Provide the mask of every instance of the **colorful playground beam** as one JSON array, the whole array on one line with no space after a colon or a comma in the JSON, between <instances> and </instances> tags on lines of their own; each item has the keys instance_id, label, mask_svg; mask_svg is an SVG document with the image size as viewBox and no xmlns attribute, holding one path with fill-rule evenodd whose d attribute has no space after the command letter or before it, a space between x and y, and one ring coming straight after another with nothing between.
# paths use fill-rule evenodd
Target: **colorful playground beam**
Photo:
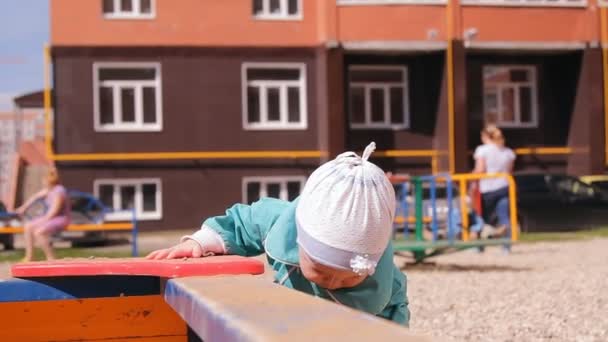
<instances>
[{"instance_id":1,"label":"colorful playground beam","mask_svg":"<svg viewBox=\"0 0 608 342\"><path fill-rule=\"evenodd\" d=\"M517 207L516 188L515 181L511 175L502 173L488 174L466 174L444 175L434 175L430 176L414 177L407 175L397 175L390 173L386 173L392 184L398 184L410 182L414 183L415 192L418 187L422 188L421 182L431 182L431 201L434 202L433 196L434 192L435 182L443 182L448 183L457 182L459 187L459 194L467 194L467 182L490 178L506 178L509 188L509 199L511 230L511 241L516 241L518 237ZM409 217L397 216L395 220L395 224L414 223L421 228L422 223L433 223L433 217L424 217L421 212L414 217ZM461 220L463 226L462 233L462 241L468 241L470 237L468 228L469 224L469 218L466 210L460 210ZM460 204L460 208L466 208L467 205L465 196L459 196ZM451 196L451 186L448 186L448 206L452 205ZM415 203L422 202L422 197L419 193L415 198ZM417 227L416 232L417 237L421 234ZM451 220L451 214L448 214L447 221ZM450 221L447 228L451 227ZM451 213L452 208L447 211ZM433 240L435 242L436 236Z\"/></svg>"},{"instance_id":2,"label":"colorful playground beam","mask_svg":"<svg viewBox=\"0 0 608 342\"><path fill-rule=\"evenodd\" d=\"M0 321L6 329L0 329L0 341L93 341L174 342L201 341L188 333L188 325L165 302L163 296L165 279L176 277L254 274L262 274L265 266L259 260L234 256L216 257L182 260L108 259L78 259L17 264L12 267L13 278L0 281Z\"/></svg>"},{"instance_id":3,"label":"colorful playground beam","mask_svg":"<svg viewBox=\"0 0 608 342\"><path fill-rule=\"evenodd\" d=\"M238 277L197 277L174 279L167 282L165 292L165 300L196 333L204 341L321 341L397 341L406 342L431 341L426 337L416 336L403 327L379 318L315 297L254 277L242 276Z\"/></svg>"},{"instance_id":4,"label":"colorful playground beam","mask_svg":"<svg viewBox=\"0 0 608 342\"><path fill-rule=\"evenodd\" d=\"M461 207L466 208L466 201L463 202L463 198L465 197L461 195L466 193L466 182L471 181L477 181L482 179L501 178L505 178L508 183L511 232L511 241L517 241L519 232L517 218L517 208L516 185L512 175L505 173L492 173L490 174L456 174L450 176L452 180L460 182ZM463 226L468 227L468 217L465 210L461 210ZM468 228L463 230L463 238L466 232L468 238ZM438 177L438 179L442 179L442 177Z\"/></svg>"},{"instance_id":5,"label":"colorful playground beam","mask_svg":"<svg viewBox=\"0 0 608 342\"><path fill-rule=\"evenodd\" d=\"M12 269L13 275L21 277L0 281L0 319L9 329L0 329L0 341L71 341L80 340L176 342L215 341L305 341L328 340L368 341L376 339L407 342L430 341L427 337L416 336L400 325L318 298L274 284L265 278L251 276L263 272L264 265L255 259L232 256L213 257L183 260L107 259L87 259L17 264Z\"/></svg>"}]
</instances>

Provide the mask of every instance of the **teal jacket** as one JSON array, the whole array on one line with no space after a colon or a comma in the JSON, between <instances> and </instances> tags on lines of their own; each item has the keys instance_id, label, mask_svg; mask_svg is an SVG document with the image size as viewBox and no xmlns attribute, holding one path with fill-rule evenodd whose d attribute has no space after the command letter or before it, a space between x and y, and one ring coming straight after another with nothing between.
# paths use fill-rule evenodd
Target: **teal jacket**
<instances>
[{"instance_id":1,"label":"teal jacket","mask_svg":"<svg viewBox=\"0 0 608 342\"><path fill-rule=\"evenodd\" d=\"M266 253L269 263L276 272L275 281L280 284L315 296L323 298L405 325L409 324L409 312L406 291L406 276L394 265L392 246L390 242L377 266L375 273L356 287L329 291L307 280L300 272L295 215L297 200L290 202L269 198L265 198L250 205L237 204L228 209L225 216L214 217L205 221L204 225L212 229L222 237L228 254L247 256L255 256Z\"/></svg>"}]
</instances>

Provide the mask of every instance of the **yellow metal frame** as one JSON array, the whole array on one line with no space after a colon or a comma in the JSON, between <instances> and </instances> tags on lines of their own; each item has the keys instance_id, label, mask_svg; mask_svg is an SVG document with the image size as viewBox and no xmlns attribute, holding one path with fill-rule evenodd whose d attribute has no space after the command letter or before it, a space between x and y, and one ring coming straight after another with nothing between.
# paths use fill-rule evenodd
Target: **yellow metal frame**
<instances>
[{"instance_id":1,"label":"yellow metal frame","mask_svg":"<svg viewBox=\"0 0 608 342\"><path fill-rule=\"evenodd\" d=\"M588 176L583 176L579 177L579 180L587 184L593 184L594 182L603 181L608 181L608 175L586 175Z\"/></svg>"},{"instance_id":2,"label":"yellow metal frame","mask_svg":"<svg viewBox=\"0 0 608 342\"><path fill-rule=\"evenodd\" d=\"M515 153L519 155L565 155L573 153L573 149L569 147L531 147L529 148L519 148L515 149Z\"/></svg>"},{"instance_id":3,"label":"yellow metal frame","mask_svg":"<svg viewBox=\"0 0 608 342\"><path fill-rule=\"evenodd\" d=\"M516 185L514 179L510 174L502 173L495 173L491 174L456 174L451 176L452 181L459 182L460 205L462 209L467 208L465 195L467 192L467 183L471 181L477 181L483 179L504 178L508 181L509 195L510 218L511 226L511 241L517 241L519 232L517 218L517 210ZM466 210L461 210L461 217L463 228L463 241L469 241L468 220L468 214Z\"/></svg>"},{"instance_id":4,"label":"yellow metal frame","mask_svg":"<svg viewBox=\"0 0 608 342\"><path fill-rule=\"evenodd\" d=\"M321 151L308 150L304 151L234 151L212 152L167 152L135 153L99 153L77 154L52 154L52 160L59 161L107 161L130 160L158 160L213 159L244 159L267 158L285 158L289 159L306 158L320 158L325 154Z\"/></svg>"},{"instance_id":5,"label":"yellow metal frame","mask_svg":"<svg viewBox=\"0 0 608 342\"><path fill-rule=\"evenodd\" d=\"M374 157L385 157L389 158L406 157L431 157L431 169L433 174L438 174L438 158L441 154L441 152L437 150L384 150L382 151L377 151L374 153Z\"/></svg>"},{"instance_id":6,"label":"yellow metal frame","mask_svg":"<svg viewBox=\"0 0 608 342\"><path fill-rule=\"evenodd\" d=\"M88 224L70 225L65 231L117 231L132 230L134 227L132 223L106 223L104 224ZM25 228L21 227L7 227L5 228L0 228L0 234L14 234L23 233Z\"/></svg>"},{"instance_id":7,"label":"yellow metal frame","mask_svg":"<svg viewBox=\"0 0 608 342\"><path fill-rule=\"evenodd\" d=\"M416 222L416 217L410 216L407 217L407 218L403 216L396 216L394 222L394 223L399 224L403 224L407 222L409 224L415 224ZM423 216L423 222L426 223L431 223L432 221L432 217L425 216L424 218Z\"/></svg>"},{"instance_id":8,"label":"yellow metal frame","mask_svg":"<svg viewBox=\"0 0 608 342\"><path fill-rule=\"evenodd\" d=\"M45 46L44 51L44 109L45 131L45 142L46 152L49 159L53 160L54 153L52 147L52 132L50 114L51 107L50 66L51 62L50 49L48 46Z\"/></svg>"},{"instance_id":9,"label":"yellow metal frame","mask_svg":"<svg viewBox=\"0 0 608 342\"><path fill-rule=\"evenodd\" d=\"M608 22L607 7L601 7L600 10L601 38L601 42L603 71L603 83L604 117L604 128L605 156L605 165L608 165L608 46L607 48L608 40Z\"/></svg>"},{"instance_id":10,"label":"yellow metal frame","mask_svg":"<svg viewBox=\"0 0 608 342\"><path fill-rule=\"evenodd\" d=\"M453 38L453 27L454 5L454 0L448 0L446 13L447 25L447 49L446 60L447 70L448 114L448 136L449 164L449 171L452 175L455 171L455 110L454 97L455 95L453 55L453 46L452 42Z\"/></svg>"}]
</instances>

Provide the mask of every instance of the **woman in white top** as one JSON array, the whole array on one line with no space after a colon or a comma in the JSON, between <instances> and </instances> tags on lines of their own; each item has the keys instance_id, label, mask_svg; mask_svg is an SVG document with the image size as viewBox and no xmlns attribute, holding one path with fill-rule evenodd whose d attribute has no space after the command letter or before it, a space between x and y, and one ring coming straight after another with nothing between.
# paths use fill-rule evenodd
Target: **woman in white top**
<instances>
[{"instance_id":1,"label":"woman in white top","mask_svg":"<svg viewBox=\"0 0 608 342\"><path fill-rule=\"evenodd\" d=\"M516 156L512 150L505 146L505 139L500 129L492 125L487 125L482 132L482 141L485 138L484 144L479 146L476 150L474 155L475 163L474 173L511 173ZM497 225L501 231L508 231L510 221L509 214L508 181L503 178L489 178L480 180L479 184L482 200L482 208L484 221L489 223L495 214L498 221Z\"/></svg>"}]
</instances>

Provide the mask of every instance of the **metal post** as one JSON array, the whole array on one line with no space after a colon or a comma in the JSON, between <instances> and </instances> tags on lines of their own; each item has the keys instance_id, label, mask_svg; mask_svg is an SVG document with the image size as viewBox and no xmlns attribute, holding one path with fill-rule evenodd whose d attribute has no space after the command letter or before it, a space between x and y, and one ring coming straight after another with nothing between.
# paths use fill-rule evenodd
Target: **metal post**
<instances>
[{"instance_id":1,"label":"metal post","mask_svg":"<svg viewBox=\"0 0 608 342\"><path fill-rule=\"evenodd\" d=\"M437 220L436 197L436 180L435 176L431 176L430 178L429 176L430 186L430 190L432 218L431 226L433 235L433 241L436 241L438 238L438 224Z\"/></svg>"},{"instance_id":2,"label":"metal post","mask_svg":"<svg viewBox=\"0 0 608 342\"><path fill-rule=\"evenodd\" d=\"M136 216L135 209L132 209L132 257L138 257L138 228Z\"/></svg>"},{"instance_id":3,"label":"metal post","mask_svg":"<svg viewBox=\"0 0 608 342\"><path fill-rule=\"evenodd\" d=\"M409 207L407 201L409 189L409 183L405 181L402 185L402 197L401 203L403 212L404 222L404 239L408 240L409 234L408 220L409 218Z\"/></svg>"},{"instance_id":4,"label":"metal post","mask_svg":"<svg viewBox=\"0 0 608 342\"><path fill-rule=\"evenodd\" d=\"M448 206L447 220L447 224L448 238L452 243L454 239L453 220L453 184L451 179L448 175L448 177L446 177L446 186Z\"/></svg>"},{"instance_id":5,"label":"metal post","mask_svg":"<svg viewBox=\"0 0 608 342\"><path fill-rule=\"evenodd\" d=\"M414 185L415 193L415 227L416 241L423 241L423 231L422 233L423 225L423 218L422 195L422 183L420 177L414 177L413 181Z\"/></svg>"},{"instance_id":6,"label":"metal post","mask_svg":"<svg viewBox=\"0 0 608 342\"><path fill-rule=\"evenodd\" d=\"M459 182L460 187L459 190L460 205L461 223L462 227L461 229L462 241L469 241L469 220L468 209L466 201L466 195L467 191L466 187L467 183L466 179L461 178Z\"/></svg>"}]
</instances>

